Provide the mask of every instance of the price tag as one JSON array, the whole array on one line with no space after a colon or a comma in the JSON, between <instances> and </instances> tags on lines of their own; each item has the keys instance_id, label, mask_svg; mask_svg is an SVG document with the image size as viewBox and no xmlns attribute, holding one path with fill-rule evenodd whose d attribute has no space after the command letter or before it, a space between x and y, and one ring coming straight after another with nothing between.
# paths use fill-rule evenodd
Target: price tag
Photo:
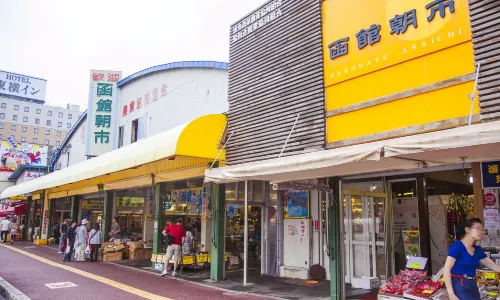
<instances>
[{"instance_id":1,"label":"price tag","mask_svg":"<svg viewBox=\"0 0 500 300\"><path fill-rule=\"evenodd\" d=\"M431 294L435 292L431 290L430 290L425 290L421 293L426 294Z\"/></svg>"},{"instance_id":2,"label":"price tag","mask_svg":"<svg viewBox=\"0 0 500 300\"><path fill-rule=\"evenodd\" d=\"M440 280L442 282L446 281L445 280L444 277L441 277Z\"/></svg>"},{"instance_id":3,"label":"price tag","mask_svg":"<svg viewBox=\"0 0 500 300\"><path fill-rule=\"evenodd\" d=\"M194 262L194 260L192 256L184 256L183 259L183 264L187 265L189 264L193 264Z\"/></svg>"},{"instance_id":4,"label":"price tag","mask_svg":"<svg viewBox=\"0 0 500 300\"><path fill-rule=\"evenodd\" d=\"M420 269L420 263L412 263L411 266L412 269Z\"/></svg>"},{"instance_id":5,"label":"price tag","mask_svg":"<svg viewBox=\"0 0 500 300\"><path fill-rule=\"evenodd\" d=\"M494 273L486 273L485 275L485 279L492 279L492 280L496 279L496 274Z\"/></svg>"}]
</instances>

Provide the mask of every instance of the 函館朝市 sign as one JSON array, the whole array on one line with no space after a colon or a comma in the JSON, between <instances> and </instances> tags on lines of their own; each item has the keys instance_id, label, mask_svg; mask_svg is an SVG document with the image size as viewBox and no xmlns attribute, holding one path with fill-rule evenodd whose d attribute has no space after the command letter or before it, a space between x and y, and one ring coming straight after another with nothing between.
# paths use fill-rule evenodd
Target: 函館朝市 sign
<instances>
[{"instance_id":1,"label":"\u51fd\u9928\u671d\u5e02 sign","mask_svg":"<svg viewBox=\"0 0 500 300\"><path fill-rule=\"evenodd\" d=\"M86 156L97 156L112 150L113 148L116 131L114 127L118 114L117 82L121 79L121 72L113 71L105 71L91 70L90 75L90 89L88 115L87 121L88 123L86 150Z\"/></svg>"},{"instance_id":2,"label":"\u51fd\u9928\u671d\u5e02 sign","mask_svg":"<svg viewBox=\"0 0 500 300\"><path fill-rule=\"evenodd\" d=\"M466 0L414 0L410 1L392 0L376 0L372 1L358 0L348 1L325 1L323 8L324 19L323 32L325 72L325 85L328 86L378 70L462 43L471 39L468 10L468 4ZM429 64L435 63L429 60Z\"/></svg>"}]
</instances>

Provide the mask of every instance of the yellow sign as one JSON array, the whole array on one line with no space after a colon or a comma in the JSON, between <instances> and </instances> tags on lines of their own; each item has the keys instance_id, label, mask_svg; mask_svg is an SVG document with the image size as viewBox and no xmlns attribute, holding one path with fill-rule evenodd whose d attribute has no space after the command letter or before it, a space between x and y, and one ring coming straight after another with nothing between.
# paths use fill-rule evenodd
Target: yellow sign
<instances>
[{"instance_id":1,"label":"yellow sign","mask_svg":"<svg viewBox=\"0 0 500 300\"><path fill-rule=\"evenodd\" d=\"M431 294L435 292L431 290L423 290L423 292L421 293L426 294Z\"/></svg>"},{"instance_id":2,"label":"yellow sign","mask_svg":"<svg viewBox=\"0 0 500 300\"><path fill-rule=\"evenodd\" d=\"M486 273L485 275L485 279L494 279L492 280L496 279L496 274L494 273Z\"/></svg>"},{"instance_id":3,"label":"yellow sign","mask_svg":"<svg viewBox=\"0 0 500 300\"><path fill-rule=\"evenodd\" d=\"M196 257L197 262L200 263L204 263L208 261L208 254L198 254Z\"/></svg>"},{"instance_id":4,"label":"yellow sign","mask_svg":"<svg viewBox=\"0 0 500 300\"><path fill-rule=\"evenodd\" d=\"M412 269L420 269L420 263L412 263L411 266Z\"/></svg>"},{"instance_id":5,"label":"yellow sign","mask_svg":"<svg viewBox=\"0 0 500 300\"><path fill-rule=\"evenodd\" d=\"M182 260L182 264L187 265L194 264L195 258L194 260L194 256L183 256Z\"/></svg>"},{"instance_id":6,"label":"yellow sign","mask_svg":"<svg viewBox=\"0 0 500 300\"><path fill-rule=\"evenodd\" d=\"M83 200L82 203L82 209L87 210L103 209L103 202L100 200Z\"/></svg>"},{"instance_id":7,"label":"yellow sign","mask_svg":"<svg viewBox=\"0 0 500 300\"><path fill-rule=\"evenodd\" d=\"M462 43L471 39L468 10L468 4L466 0L446 0L442 1L426 0L403 1L399 0L351 0L347 1L327 0L323 2L323 40L325 79L326 86L338 83L378 70ZM410 81L412 74L404 74Z\"/></svg>"}]
</instances>

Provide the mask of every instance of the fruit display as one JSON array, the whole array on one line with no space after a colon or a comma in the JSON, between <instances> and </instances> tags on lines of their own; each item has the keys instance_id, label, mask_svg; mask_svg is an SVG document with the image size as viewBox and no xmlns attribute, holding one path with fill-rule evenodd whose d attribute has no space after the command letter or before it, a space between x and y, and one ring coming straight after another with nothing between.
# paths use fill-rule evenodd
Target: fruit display
<instances>
[{"instance_id":1,"label":"fruit display","mask_svg":"<svg viewBox=\"0 0 500 300\"><path fill-rule=\"evenodd\" d=\"M437 293L443 286L441 282L435 282L431 280L427 280L423 282L418 284L417 284L411 289L404 293L405 298L416 299L432 299L433 295Z\"/></svg>"},{"instance_id":2,"label":"fruit display","mask_svg":"<svg viewBox=\"0 0 500 300\"><path fill-rule=\"evenodd\" d=\"M407 270L403 270L397 275L392 276L380 289L379 292L383 294L392 295L403 295L406 291L410 290L417 284L424 281L426 278L426 271Z\"/></svg>"}]
</instances>

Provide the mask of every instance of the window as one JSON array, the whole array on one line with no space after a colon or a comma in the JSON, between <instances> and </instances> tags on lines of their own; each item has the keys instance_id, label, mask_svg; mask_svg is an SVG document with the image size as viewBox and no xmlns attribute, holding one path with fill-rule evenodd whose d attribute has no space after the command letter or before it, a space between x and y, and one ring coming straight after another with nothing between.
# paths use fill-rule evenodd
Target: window
<instances>
[{"instance_id":1,"label":"window","mask_svg":"<svg viewBox=\"0 0 500 300\"><path fill-rule=\"evenodd\" d=\"M6 108L6 103L1 103L1 108Z\"/></svg>"},{"instance_id":2,"label":"window","mask_svg":"<svg viewBox=\"0 0 500 300\"><path fill-rule=\"evenodd\" d=\"M59 112L58 115L59 118L63 118L63 113L61 112Z\"/></svg>"},{"instance_id":3,"label":"window","mask_svg":"<svg viewBox=\"0 0 500 300\"><path fill-rule=\"evenodd\" d=\"M12 125L11 128L12 131L16 131L16 125Z\"/></svg>"},{"instance_id":4,"label":"window","mask_svg":"<svg viewBox=\"0 0 500 300\"><path fill-rule=\"evenodd\" d=\"M24 127L22 127L22 132L27 132L27 127L22 126Z\"/></svg>"},{"instance_id":5,"label":"window","mask_svg":"<svg viewBox=\"0 0 500 300\"><path fill-rule=\"evenodd\" d=\"M21 137L21 142L26 142L26 137Z\"/></svg>"},{"instance_id":6,"label":"window","mask_svg":"<svg viewBox=\"0 0 500 300\"><path fill-rule=\"evenodd\" d=\"M4 128L4 124L2 123L0 123L0 129L3 129Z\"/></svg>"},{"instance_id":7,"label":"window","mask_svg":"<svg viewBox=\"0 0 500 300\"><path fill-rule=\"evenodd\" d=\"M137 137L138 129L138 119L136 119L132 121L131 139L131 143L133 143L137 141L138 135Z\"/></svg>"},{"instance_id":8,"label":"window","mask_svg":"<svg viewBox=\"0 0 500 300\"><path fill-rule=\"evenodd\" d=\"M24 107L24 112L29 112L29 107Z\"/></svg>"},{"instance_id":9,"label":"window","mask_svg":"<svg viewBox=\"0 0 500 300\"><path fill-rule=\"evenodd\" d=\"M34 133L37 134L39 133L39 129L38 128L34 128Z\"/></svg>"},{"instance_id":10,"label":"window","mask_svg":"<svg viewBox=\"0 0 500 300\"><path fill-rule=\"evenodd\" d=\"M0 135L0 140L1 140L3 136L2 135L1 133Z\"/></svg>"},{"instance_id":11,"label":"window","mask_svg":"<svg viewBox=\"0 0 500 300\"><path fill-rule=\"evenodd\" d=\"M41 114L41 109L36 109L36 114Z\"/></svg>"},{"instance_id":12,"label":"window","mask_svg":"<svg viewBox=\"0 0 500 300\"><path fill-rule=\"evenodd\" d=\"M35 121L36 124L40 124L40 119L38 118L36 118Z\"/></svg>"},{"instance_id":13,"label":"window","mask_svg":"<svg viewBox=\"0 0 500 300\"><path fill-rule=\"evenodd\" d=\"M56 141L56 146L60 146L60 141Z\"/></svg>"},{"instance_id":14,"label":"window","mask_svg":"<svg viewBox=\"0 0 500 300\"><path fill-rule=\"evenodd\" d=\"M19 105L14 105L14 110L18 111L19 109Z\"/></svg>"},{"instance_id":15,"label":"window","mask_svg":"<svg viewBox=\"0 0 500 300\"><path fill-rule=\"evenodd\" d=\"M50 126L51 124L51 120L47 120L46 122L47 123L45 124Z\"/></svg>"},{"instance_id":16,"label":"window","mask_svg":"<svg viewBox=\"0 0 500 300\"><path fill-rule=\"evenodd\" d=\"M123 147L123 143L124 131L124 126L120 126L119 129L118 147L118 148Z\"/></svg>"},{"instance_id":17,"label":"window","mask_svg":"<svg viewBox=\"0 0 500 300\"><path fill-rule=\"evenodd\" d=\"M62 127L62 122L58 122L57 127Z\"/></svg>"},{"instance_id":18,"label":"window","mask_svg":"<svg viewBox=\"0 0 500 300\"><path fill-rule=\"evenodd\" d=\"M17 115L13 115L13 116L12 120L17 121L18 117Z\"/></svg>"},{"instance_id":19,"label":"window","mask_svg":"<svg viewBox=\"0 0 500 300\"><path fill-rule=\"evenodd\" d=\"M33 138L33 143L37 144L38 142L38 138Z\"/></svg>"},{"instance_id":20,"label":"window","mask_svg":"<svg viewBox=\"0 0 500 300\"><path fill-rule=\"evenodd\" d=\"M56 135L60 137L61 135L61 131L57 131L56 134Z\"/></svg>"},{"instance_id":21,"label":"window","mask_svg":"<svg viewBox=\"0 0 500 300\"><path fill-rule=\"evenodd\" d=\"M50 135L50 130L46 130L45 134L48 135Z\"/></svg>"},{"instance_id":22,"label":"window","mask_svg":"<svg viewBox=\"0 0 500 300\"><path fill-rule=\"evenodd\" d=\"M49 140L47 138L45 141L45 145L49 145Z\"/></svg>"},{"instance_id":23,"label":"window","mask_svg":"<svg viewBox=\"0 0 500 300\"><path fill-rule=\"evenodd\" d=\"M48 116L52 116L52 111L49 110L47 113Z\"/></svg>"},{"instance_id":24,"label":"window","mask_svg":"<svg viewBox=\"0 0 500 300\"><path fill-rule=\"evenodd\" d=\"M72 127L71 123L67 123L67 128L69 129L73 128Z\"/></svg>"},{"instance_id":25,"label":"window","mask_svg":"<svg viewBox=\"0 0 500 300\"><path fill-rule=\"evenodd\" d=\"M4 113L0 113L0 119L5 119L5 114Z\"/></svg>"},{"instance_id":26,"label":"window","mask_svg":"<svg viewBox=\"0 0 500 300\"><path fill-rule=\"evenodd\" d=\"M68 119L72 119L72 114L68 114Z\"/></svg>"},{"instance_id":27,"label":"window","mask_svg":"<svg viewBox=\"0 0 500 300\"><path fill-rule=\"evenodd\" d=\"M28 122L28 117L23 117L23 122Z\"/></svg>"}]
</instances>

